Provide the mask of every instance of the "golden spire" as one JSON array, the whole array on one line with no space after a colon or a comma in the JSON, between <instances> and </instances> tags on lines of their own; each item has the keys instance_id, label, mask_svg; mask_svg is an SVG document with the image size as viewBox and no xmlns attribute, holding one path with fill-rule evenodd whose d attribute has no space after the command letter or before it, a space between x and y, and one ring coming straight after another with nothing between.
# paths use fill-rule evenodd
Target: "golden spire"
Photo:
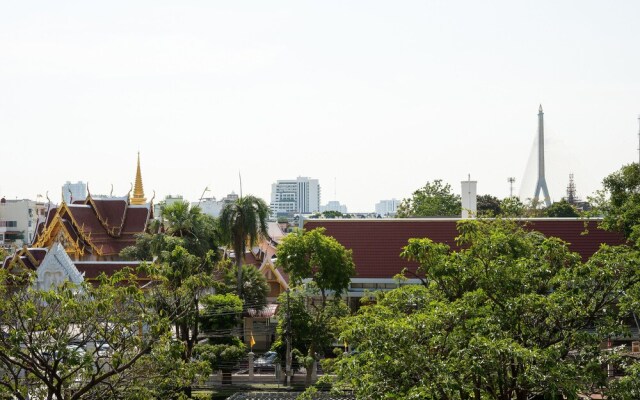
<instances>
[{"instance_id":1,"label":"golden spire","mask_svg":"<svg viewBox=\"0 0 640 400\"><path fill-rule=\"evenodd\" d=\"M146 203L146 198L144 197L144 193L140 165L140 155L138 151L137 168L135 182L133 196L130 200L130 204L135 205L142 205Z\"/></svg>"}]
</instances>

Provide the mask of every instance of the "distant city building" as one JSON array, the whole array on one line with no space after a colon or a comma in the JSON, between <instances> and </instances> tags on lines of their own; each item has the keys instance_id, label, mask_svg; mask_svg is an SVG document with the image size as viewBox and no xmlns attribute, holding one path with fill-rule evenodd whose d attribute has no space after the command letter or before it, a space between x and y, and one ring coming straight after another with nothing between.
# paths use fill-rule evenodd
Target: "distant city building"
<instances>
[{"instance_id":1,"label":"distant city building","mask_svg":"<svg viewBox=\"0 0 640 400\"><path fill-rule=\"evenodd\" d=\"M0 201L0 246L5 247L21 247L22 245L31 243L35 233L38 217L37 203L35 201L26 199L16 200L8 200L3 197Z\"/></svg>"},{"instance_id":2,"label":"distant city building","mask_svg":"<svg viewBox=\"0 0 640 400\"><path fill-rule=\"evenodd\" d=\"M310 179L307 177L299 177L295 180L279 180L272 185L270 210L273 217L280 215L305 214L319 212L320 208L321 191L318 179Z\"/></svg>"},{"instance_id":3,"label":"distant city building","mask_svg":"<svg viewBox=\"0 0 640 400\"><path fill-rule=\"evenodd\" d=\"M339 212L343 214L347 214L347 207L346 205L342 205L339 201L329 201L326 205L322 206L320 206L320 212L331 211Z\"/></svg>"},{"instance_id":4,"label":"distant city building","mask_svg":"<svg viewBox=\"0 0 640 400\"><path fill-rule=\"evenodd\" d=\"M86 183L79 181L75 183L70 183L72 182L68 181L62 186L62 193L64 202L68 204L77 201L84 201L87 196L87 187Z\"/></svg>"},{"instance_id":5,"label":"distant city building","mask_svg":"<svg viewBox=\"0 0 640 400\"><path fill-rule=\"evenodd\" d=\"M215 197L204 198L199 202L195 202L191 203L191 206L199 206L203 213L217 218L220 214L225 205L233 202L237 200L239 196L233 192L218 201Z\"/></svg>"},{"instance_id":6,"label":"distant city building","mask_svg":"<svg viewBox=\"0 0 640 400\"><path fill-rule=\"evenodd\" d=\"M397 211L397 207L400 205L401 201L394 198L390 200L382 200L375 205L375 213L383 217L394 217Z\"/></svg>"}]
</instances>

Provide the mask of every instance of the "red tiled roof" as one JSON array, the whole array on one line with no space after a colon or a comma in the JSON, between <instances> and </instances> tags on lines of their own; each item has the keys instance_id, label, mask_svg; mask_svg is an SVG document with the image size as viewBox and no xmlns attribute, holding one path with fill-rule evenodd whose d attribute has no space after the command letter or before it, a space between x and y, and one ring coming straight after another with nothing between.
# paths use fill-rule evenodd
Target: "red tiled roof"
<instances>
[{"instance_id":1,"label":"red tiled roof","mask_svg":"<svg viewBox=\"0 0 640 400\"><path fill-rule=\"evenodd\" d=\"M125 198L105 199L93 199L92 197L88 197L88 202L92 205L97 217L107 232L108 232L113 236L119 236L125 221L128 207L128 202Z\"/></svg>"},{"instance_id":2,"label":"red tiled roof","mask_svg":"<svg viewBox=\"0 0 640 400\"><path fill-rule=\"evenodd\" d=\"M356 278L391 278L405 267L413 271L418 265L400 258L399 254L410 238L429 238L436 242L444 243L457 250L455 239L458 234L456 227L457 219L394 219L350 220L321 219L305 221L305 229L309 230L319 227L325 227L327 235L332 236L348 249L353 250L353 258L356 268ZM586 259L598 250L601 244L619 245L625 242L621 234L602 230L597 227L597 221L588 221L585 228L585 221L577 219L527 219L526 229L537 230L549 237L554 236L570 243L569 247Z\"/></svg>"}]
</instances>

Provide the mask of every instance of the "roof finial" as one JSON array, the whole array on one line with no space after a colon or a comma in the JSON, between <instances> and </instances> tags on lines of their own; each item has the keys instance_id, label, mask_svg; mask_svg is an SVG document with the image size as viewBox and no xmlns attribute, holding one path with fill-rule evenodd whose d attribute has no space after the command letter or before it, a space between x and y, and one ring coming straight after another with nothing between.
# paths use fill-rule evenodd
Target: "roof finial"
<instances>
[{"instance_id":1,"label":"roof finial","mask_svg":"<svg viewBox=\"0 0 640 400\"><path fill-rule=\"evenodd\" d=\"M135 205L142 205L146 203L146 199L144 196L143 184L142 181L140 163L140 154L138 151L137 166L136 175L134 187L133 196L131 199L130 204Z\"/></svg>"}]
</instances>

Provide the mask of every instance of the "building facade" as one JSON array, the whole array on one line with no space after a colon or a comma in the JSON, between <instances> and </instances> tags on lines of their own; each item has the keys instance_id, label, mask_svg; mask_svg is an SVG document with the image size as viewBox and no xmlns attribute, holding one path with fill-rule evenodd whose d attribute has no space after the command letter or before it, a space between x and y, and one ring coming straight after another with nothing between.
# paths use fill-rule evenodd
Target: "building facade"
<instances>
[{"instance_id":1,"label":"building facade","mask_svg":"<svg viewBox=\"0 0 640 400\"><path fill-rule=\"evenodd\" d=\"M218 218L221 212L225 205L236 201L239 197L236 193L232 192L220 200L217 201L215 197L205 198L198 202L192 202L191 205L192 207L199 206L204 214L206 214L216 218Z\"/></svg>"},{"instance_id":2,"label":"building facade","mask_svg":"<svg viewBox=\"0 0 640 400\"><path fill-rule=\"evenodd\" d=\"M62 186L62 193L64 202L68 204L72 203L75 201L84 201L87 196L87 187L86 183L79 181L75 183L70 183L72 182L68 181Z\"/></svg>"},{"instance_id":3,"label":"building facade","mask_svg":"<svg viewBox=\"0 0 640 400\"><path fill-rule=\"evenodd\" d=\"M311 179L307 177L299 177L294 180L279 180L272 185L271 199L270 208L272 216L315 213L320 211L321 190L318 179Z\"/></svg>"},{"instance_id":4,"label":"building facade","mask_svg":"<svg viewBox=\"0 0 640 400\"><path fill-rule=\"evenodd\" d=\"M16 200L8 200L3 197L0 201L0 246L5 248L18 247L31 242L34 236L38 219L38 209L36 201L26 199Z\"/></svg>"},{"instance_id":5,"label":"building facade","mask_svg":"<svg viewBox=\"0 0 640 400\"><path fill-rule=\"evenodd\" d=\"M396 216L397 208L401 202L401 201L394 198L390 200L382 200L375 205L375 213L383 217L392 217Z\"/></svg>"}]
</instances>

